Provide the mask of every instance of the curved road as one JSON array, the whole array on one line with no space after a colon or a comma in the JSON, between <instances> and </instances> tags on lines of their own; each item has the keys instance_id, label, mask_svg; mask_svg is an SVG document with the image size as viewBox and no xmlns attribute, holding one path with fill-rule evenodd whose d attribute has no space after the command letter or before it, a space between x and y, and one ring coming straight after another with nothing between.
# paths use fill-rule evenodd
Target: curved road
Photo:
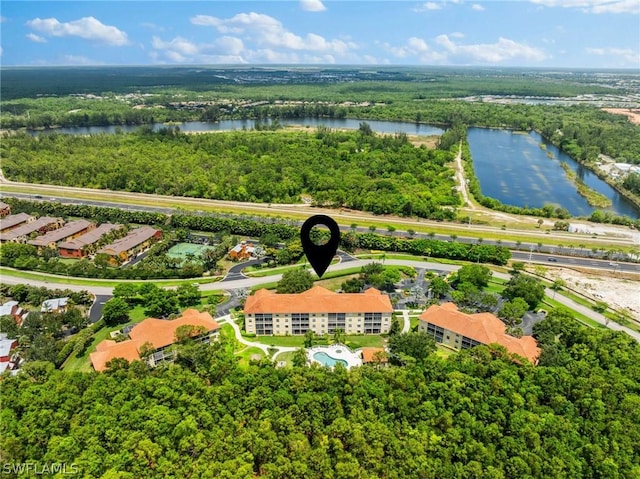
<instances>
[{"instance_id":1,"label":"curved road","mask_svg":"<svg viewBox=\"0 0 640 479\"><path fill-rule=\"evenodd\" d=\"M607 319L602 315L565 297L560 293L556 293L555 300L571 309L579 312L585 316L613 330L625 332L635 339L640 342L640 333ZM199 285L202 291L222 290L231 290L249 288L280 280L283 274L278 274L270 276L247 278ZM31 285L77 290L87 290L96 295L111 295L113 287L68 285L64 283L65 277L50 275L52 281L28 281ZM387 259L384 264L416 267L439 271L451 272L459 270L460 266L422 261ZM357 259L352 261L342 261L329 267L328 272L361 267L372 261ZM3 283L12 284L25 283L24 279L5 275L2 279ZM510 275L494 272L495 277L509 279ZM552 296L554 291L546 290L547 295ZM54 282L60 279L60 283Z\"/></svg>"}]
</instances>

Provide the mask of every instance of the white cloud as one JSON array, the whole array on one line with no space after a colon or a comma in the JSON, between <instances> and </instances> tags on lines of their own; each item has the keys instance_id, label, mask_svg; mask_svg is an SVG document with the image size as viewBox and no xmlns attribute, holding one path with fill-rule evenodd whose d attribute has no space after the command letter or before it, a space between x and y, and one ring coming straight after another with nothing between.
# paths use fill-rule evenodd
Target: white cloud
<instances>
[{"instance_id":1,"label":"white cloud","mask_svg":"<svg viewBox=\"0 0 640 479\"><path fill-rule=\"evenodd\" d=\"M45 43L47 42L46 38L40 36L33 33L28 33L26 36L26 38L34 42L39 43Z\"/></svg>"},{"instance_id":2,"label":"white cloud","mask_svg":"<svg viewBox=\"0 0 640 479\"><path fill-rule=\"evenodd\" d=\"M478 4L474 4L471 6L472 10L479 11L484 11L485 9L482 5Z\"/></svg>"},{"instance_id":3,"label":"white cloud","mask_svg":"<svg viewBox=\"0 0 640 479\"><path fill-rule=\"evenodd\" d=\"M325 11L326 9L325 5L323 4L321 0L300 0L300 5L303 10L312 12L316 12Z\"/></svg>"},{"instance_id":4,"label":"white cloud","mask_svg":"<svg viewBox=\"0 0 640 479\"><path fill-rule=\"evenodd\" d=\"M587 12L596 14L609 13L640 13L640 2L637 0L529 0L533 3L549 7L577 8Z\"/></svg>"},{"instance_id":5,"label":"white cloud","mask_svg":"<svg viewBox=\"0 0 640 479\"><path fill-rule=\"evenodd\" d=\"M211 43L205 43L197 44L179 36L167 41L166 41L154 35L151 44L153 51L149 54L153 60L159 62L186 63L218 64L225 63L246 63L244 56L244 45L241 39L233 37L225 36L218 38Z\"/></svg>"},{"instance_id":6,"label":"white cloud","mask_svg":"<svg viewBox=\"0 0 640 479\"><path fill-rule=\"evenodd\" d=\"M637 67L640 63L640 51L635 51L631 49L609 48L586 48L585 52L591 55L611 57L617 59L619 64L615 66L626 66Z\"/></svg>"},{"instance_id":7,"label":"white cloud","mask_svg":"<svg viewBox=\"0 0 640 479\"><path fill-rule=\"evenodd\" d=\"M436 38L436 43L443 47L448 58L454 58L457 62L461 62L470 64L479 63L483 63L496 64L511 60L520 60L526 62L538 62L543 60L547 57L541 50L506 38L500 37L497 43L489 44L475 44L465 45L457 44L446 35L442 34Z\"/></svg>"},{"instance_id":8,"label":"white cloud","mask_svg":"<svg viewBox=\"0 0 640 479\"><path fill-rule=\"evenodd\" d=\"M110 45L119 46L127 45L129 41L126 33L113 26L104 25L100 21L93 17L84 17L78 20L63 23L54 18L41 19L37 18L31 20L26 23L29 27L45 36L63 37L72 36L76 36L88 40L96 41Z\"/></svg>"},{"instance_id":9,"label":"white cloud","mask_svg":"<svg viewBox=\"0 0 640 479\"><path fill-rule=\"evenodd\" d=\"M328 40L321 36L314 33L309 33L304 36L298 35L286 29L279 20L268 15L252 12L248 13L241 13L227 19L204 15L198 15L191 18L192 24L200 26L212 26L220 33L226 34L243 35L243 40L265 50L277 48L300 51L305 50L330 54L344 55L349 51L358 47L354 42L337 39Z\"/></svg>"},{"instance_id":10,"label":"white cloud","mask_svg":"<svg viewBox=\"0 0 640 479\"><path fill-rule=\"evenodd\" d=\"M414 9L415 12L421 12L439 10L442 8L442 5L438 3L432 2L427 2L415 8Z\"/></svg>"}]
</instances>

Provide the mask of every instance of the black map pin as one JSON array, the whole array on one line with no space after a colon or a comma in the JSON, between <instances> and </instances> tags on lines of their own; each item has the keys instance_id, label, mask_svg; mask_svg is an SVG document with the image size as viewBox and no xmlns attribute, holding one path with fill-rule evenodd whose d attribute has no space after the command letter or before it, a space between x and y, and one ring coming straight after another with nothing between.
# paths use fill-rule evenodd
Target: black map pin
<instances>
[{"instance_id":1,"label":"black map pin","mask_svg":"<svg viewBox=\"0 0 640 479\"><path fill-rule=\"evenodd\" d=\"M340 239L340 231L336 222L330 217L326 215L314 215L306 220L301 228L300 235L302 246L305 254L311 265L320 279L330 264L337 250ZM315 244L310 236L311 230L315 225L323 225L328 227L331 233L331 237L327 243L320 245Z\"/></svg>"}]
</instances>

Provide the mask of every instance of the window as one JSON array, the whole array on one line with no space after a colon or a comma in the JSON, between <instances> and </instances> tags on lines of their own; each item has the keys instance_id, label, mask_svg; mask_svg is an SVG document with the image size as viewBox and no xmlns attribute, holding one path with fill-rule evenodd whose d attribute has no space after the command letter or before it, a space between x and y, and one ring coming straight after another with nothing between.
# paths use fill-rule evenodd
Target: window
<instances>
[{"instance_id":1,"label":"window","mask_svg":"<svg viewBox=\"0 0 640 479\"><path fill-rule=\"evenodd\" d=\"M444 329L441 327L434 325L430 323L427 323L427 334L433 336L436 341L440 343L443 342L444 333Z\"/></svg>"},{"instance_id":2,"label":"window","mask_svg":"<svg viewBox=\"0 0 640 479\"><path fill-rule=\"evenodd\" d=\"M255 314L255 326L257 335L269 335L273 334L273 319L272 314Z\"/></svg>"},{"instance_id":3,"label":"window","mask_svg":"<svg viewBox=\"0 0 640 479\"><path fill-rule=\"evenodd\" d=\"M300 335L305 334L308 329L309 331L309 313L292 313L291 317L292 333L294 335Z\"/></svg>"},{"instance_id":4,"label":"window","mask_svg":"<svg viewBox=\"0 0 640 479\"><path fill-rule=\"evenodd\" d=\"M365 313L364 318L364 330L365 334L380 334L382 325L382 313Z\"/></svg>"},{"instance_id":5,"label":"window","mask_svg":"<svg viewBox=\"0 0 640 479\"><path fill-rule=\"evenodd\" d=\"M328 313L328 330L329 334L333 334L336 329L340 329L345 332L346 326L346 313Z\"/></svg>"}]
</instances>

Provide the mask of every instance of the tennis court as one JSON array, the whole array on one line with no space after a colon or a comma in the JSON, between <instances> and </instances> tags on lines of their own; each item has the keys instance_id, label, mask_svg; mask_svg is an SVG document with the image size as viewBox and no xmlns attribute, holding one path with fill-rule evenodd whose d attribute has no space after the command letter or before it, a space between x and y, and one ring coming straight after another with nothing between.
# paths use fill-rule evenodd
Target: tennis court
<instances>
[{"instance_id":1,"label":"tennis court","mask_svg":"<svg viewBox=\"0 0 640 479\"><path fill-rule=\"evenodd\" d=\"M168 257L175 258L180 258L185 259L188 254L192 254L196 257L199 257L203 251L210 247L206 245L187 243L178 243L171 247L166 253Z\"/></svg>"}]
</instances>

